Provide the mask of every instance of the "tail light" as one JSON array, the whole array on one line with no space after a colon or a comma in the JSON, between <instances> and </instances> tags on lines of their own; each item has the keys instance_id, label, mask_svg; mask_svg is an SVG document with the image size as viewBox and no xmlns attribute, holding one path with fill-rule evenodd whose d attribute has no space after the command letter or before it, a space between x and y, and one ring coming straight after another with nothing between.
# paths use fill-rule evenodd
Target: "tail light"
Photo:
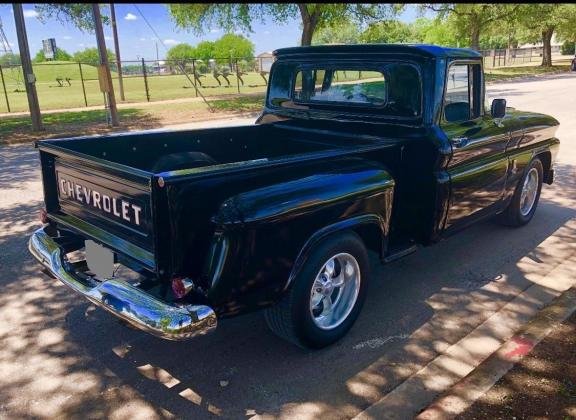
<instances>
[{"instance_id":1,"label":"tail light","mask_svg":"<svg viewBox=\"0 0 576 420\"><path fill-rule=\"evenodd\" d=\"M194 284L192 280L186 277L174 277L172 280L172 289L175 295L178 299L182 298L194 288Z\"/></svg>"}]
</instances>

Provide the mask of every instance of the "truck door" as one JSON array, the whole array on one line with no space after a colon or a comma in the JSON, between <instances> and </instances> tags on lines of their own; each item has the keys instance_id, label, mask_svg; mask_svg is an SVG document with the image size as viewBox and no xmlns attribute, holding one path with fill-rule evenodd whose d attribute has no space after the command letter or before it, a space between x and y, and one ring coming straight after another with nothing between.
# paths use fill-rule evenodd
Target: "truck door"
<instances>
[{"instance_id":1,"label":"truck door","mask_svg":"<svg viewBox=\"0 0 576 420\"><path fill-rule=\"evenodd\" d=\"M510 137L508 129L494 120L489 113L485 113L484 104L484 85L482 67L479 61L454 61L449 64L445 89L441 126L450 141L452 148L452 155L448 165L448 172L450 176L450 199L445 228L450 229L465 225L487 212L493 211L502 201L508 169L508 160L506 156L506 147Z\"/></svg>"}]
</instances>

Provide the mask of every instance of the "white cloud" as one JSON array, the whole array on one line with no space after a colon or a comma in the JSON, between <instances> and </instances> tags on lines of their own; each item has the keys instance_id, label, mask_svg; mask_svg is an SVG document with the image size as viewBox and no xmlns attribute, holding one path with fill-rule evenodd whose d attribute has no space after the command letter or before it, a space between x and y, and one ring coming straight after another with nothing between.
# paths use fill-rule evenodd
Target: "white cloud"
<instances>
[{"instance_id":1,"label":"white cloud","mask_svg":"<svg viewBox=\"0 0 576 420\"><path fill-rule=\"evenodd\" d=\"M104 39L110 41L114 39L110 36L105 36Z\"/></svg>"},{"instance_id":2,"label":"white cloud","mask_svg":"<svg viewBox=\"0 0 576 420\"><path fill-rule=\"evenodd\" d=\"M131 13L127 13L125 17L123 18L126 20L137 20L138 18L137 16Z\"/></svg>"},{"instance_id":3,"label":"white cloud","mask_svg":"<svg viewBox=\"0 0 576 420\"><path fill-rule=\"evenodd\" d=\"M23 11L23 14L25 18L34 18L38 17L38 12L35 12L37 11L32 9L28 9Z\"/></svg>"},{"instance_id":4,"label":"white cloud","mask_svg":"<svg viewBox=\"0 0 576 420\"><path fill-rule=\"evenodd\" d=\"M146 38L141 38L138 40L142 41L146 41Z\"/></svg>"},{"instance_id":5,"label":"white cloud","mask_svg":"<svg viewBox=\"0 0 576 420\"><path fill-rule=\"evenodd\" d=\"M222 29L220 28L211 28L210 31L210 33L217 33L222 31Z\"/></svg>"},{"instance_id":6,"label":"white cloud","mask_svg":"<svg viewBox=\"0 0 576 420\"><path fill-rule=\"evenodd\" d=\"M267 30L263 32L265 36L266 35L269 35L270 33L271 32Z\"/></svg>"},{"instance_id":7,"label":"white cloud","mask_svg":"<svg viewBox=\"0 0 576 420\"><path fill-rule=\"evenodd\" d=\"M164 44L170 45L174 45L180 43L176 40L172 39L166 39L162 42L164 42Z\"/></svg>"},{"instance_id":8,"label":"white cloud","mask_svg":"<svg viewBox=\"0 0 576 420\"><path fill-rule=\"evenodd\" d=\"M61 37L65 40L70 40L73 38L70 36L66 36L68 35Z\"/></svg>"},{"instance_id":9,"label":"white cloud","mask_svg":"<svg viewBox=\"0 0 576 420\"><path fill-rule=\"evenodd\" d=\"M86 46L85 45L84 43L78 43L77 46L82 47Z\"/></svg>"}]
</instances>

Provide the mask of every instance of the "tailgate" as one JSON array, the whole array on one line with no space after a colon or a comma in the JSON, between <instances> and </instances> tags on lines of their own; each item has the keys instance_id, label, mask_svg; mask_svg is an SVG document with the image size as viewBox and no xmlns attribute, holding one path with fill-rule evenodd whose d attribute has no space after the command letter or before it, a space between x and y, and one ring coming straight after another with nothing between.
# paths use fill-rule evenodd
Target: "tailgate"
<instances>
[{"instance_id":1,"label":"tailgate","mask_svg":"<svg viewBox=\"0 0 576 420\"><path fill-rule=\"evenodd\" d=\"M141 174L142 171L93 158L83 158L60 151L47 150L40 145L45 199L49 217L59 223L72 229L146 265L150 269L155 270L155 246L152 217L152 199L150 185L151 174Z\"/></svg>"}]
</instances>

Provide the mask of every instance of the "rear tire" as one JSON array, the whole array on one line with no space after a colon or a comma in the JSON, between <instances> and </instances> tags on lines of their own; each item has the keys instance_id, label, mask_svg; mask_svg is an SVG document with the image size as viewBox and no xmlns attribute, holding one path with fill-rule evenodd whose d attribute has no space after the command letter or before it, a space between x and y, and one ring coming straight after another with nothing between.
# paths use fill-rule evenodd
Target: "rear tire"
<instances>
[{"instance_id":1,"label":"rear tire","mask_svg":"<svg viewBox=\"0 0 576 420\"><path fill-rule=\"evenodd\" d=\"M519 181L514 194L510 203L504 212L500 215L499 220L503 225L514 227L519 227L528 223L532 218L536 210L540 195L543 181L543 165L539 158L535 157L526 168L523 176Z\"/></svg>"},{"instance_id":2,"label":"rear tire","mask_svg":"<svg viewBox=\"0 0 576 420\"><path fill-rule=\"evenodd\" d=\"M269 328L277 335L303 348L312 348L316 349L328 346L343 337L356 321L364 302L369 278L369 264L367 251L361 239L352 232L336 234L322 241L312 251L303 267L293 280L291 287L277 304L265 310L264 315Z\"/></svg>"}]
</instances>

